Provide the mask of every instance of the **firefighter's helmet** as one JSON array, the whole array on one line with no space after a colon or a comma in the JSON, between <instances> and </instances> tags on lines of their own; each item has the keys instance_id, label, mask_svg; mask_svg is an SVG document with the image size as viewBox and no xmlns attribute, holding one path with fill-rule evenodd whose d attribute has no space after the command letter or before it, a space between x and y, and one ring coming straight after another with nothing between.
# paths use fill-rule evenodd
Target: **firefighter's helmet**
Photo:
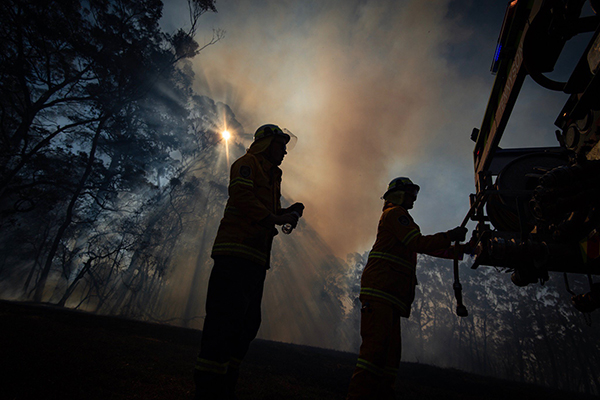
<instances>
[{"instance_id":1,"label":"firefighter's helmet","mask_svg":"<svg viewBox=\"0 0 600 400\"><path fill-rule=\"evenodd\" d=\"M416 197L420 189L420 187L412 182L409 178L405 177L399 177L392 180L388 186L387 190L383 196L384 199L390 194L394 192L407 192L412 194Z\"/></svg>"},{"instance_id":2,"label":"firefighter's helmet","mask_svg":"<svg viewBox=\"0 0 600 400\"><path fill-rule=\"evenodd\" d=\"M254 140L250 148L253 149L253 153L259 153L266 150L269 146L272 140L276 137L280 137L284 138L286 145L286 151L289 151L293 149L297 141L297 137L291 132L285 128L283 129L276 125L272 124L265 124L257 129L254 135Z\"/></svg>"},{"instance_id":3,"label":"firefighter's helmet","mask_svg":"<svg viewBox=\"0 0 600 400\"><path fill-rule=\"evenodd\" d=\"M287 144L290 140L291 136L283 131L279 126L272 124L265 124L258 128L254 135L254 141L258 141L265 138L273 136L281 136L285 138Z\"/></svg>"}]
</instances>

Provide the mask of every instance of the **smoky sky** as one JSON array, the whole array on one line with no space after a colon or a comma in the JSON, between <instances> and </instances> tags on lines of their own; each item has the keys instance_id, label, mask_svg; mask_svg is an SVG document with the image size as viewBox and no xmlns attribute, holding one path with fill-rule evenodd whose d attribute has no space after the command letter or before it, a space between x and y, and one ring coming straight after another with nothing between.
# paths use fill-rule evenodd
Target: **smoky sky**
<instances>
[{"instance_id":1,"label":"smoky sky","mask_svg":"<svg viewBox=\"0 0 600 400\"><path fill-rule=\"evenodd\" d=\"M338 256L368 250L374 240L382 203L381 197L391 179L406 175L422 187L412 214L425 235L446 230L460 224L469 207L468 195L474 191L471 130L480 126L494 79L489 70L507 3L503 1L398 0L232 1L217 1L218 14L204 14L196 39L201 43L209 41L214 28L226 30L226 38L202 51L193 61L196 91L229 105L248 134L264 123L274 123L291 130L298 138L298 146L284 159L283 195L306 205L305 218ZM567 97L551 98L534 89L534 94L523 101L525 111L510 124L527 126L527 144L531 146L555 145L553 121ZM166 2L164 18L166 28L184 25L187 5L183 0ZM518 136L513 145L520 145Z\"/></svg>"}]
</instances>

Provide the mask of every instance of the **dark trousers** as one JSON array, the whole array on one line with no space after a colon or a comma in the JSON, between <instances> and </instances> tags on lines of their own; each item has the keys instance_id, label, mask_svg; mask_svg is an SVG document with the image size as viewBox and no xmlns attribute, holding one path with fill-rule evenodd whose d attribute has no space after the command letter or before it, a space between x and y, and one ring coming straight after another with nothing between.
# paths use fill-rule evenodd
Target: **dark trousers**
<instances>
[{"instance_id":1,"label":"dark trousers","mask_svg":"<svg viewBox=\"0 0 600 400\"><path fill-rule=\"evenodd\" d=\"M397 309L387 303L361 299L362 304L360 333L362 338L357 365L350 382L347 400L395 400L394 386L401 357L401 346L400 315Z\"/></svg>"},{"instance_id":2,"label":"dark trousers","mask_svg":"<svg viewBox=\"0 0 600 400\"><path fill-rule=\"evenodd\" d=\"M250 261L235 257L216 257L210 277L206 303L206 314L201 341L201 347L194 374L196 385L196 399L227 399L236 398L233 394L239 373L239 365L244 358L251 342L257 335L261 322L261 303L266 272L265 268Z\"/></svg>"}]
</instances>

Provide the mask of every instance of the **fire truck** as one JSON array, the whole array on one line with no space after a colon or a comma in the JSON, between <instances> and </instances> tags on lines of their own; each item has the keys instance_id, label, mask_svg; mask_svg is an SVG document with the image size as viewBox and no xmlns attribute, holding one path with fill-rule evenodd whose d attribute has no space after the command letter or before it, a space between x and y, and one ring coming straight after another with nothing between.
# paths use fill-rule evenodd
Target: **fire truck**
<instances>
[{"instance_id":1,"label":"fire truck","mask_svg":"<svg viewBox=\"0 0 600 400\"><path fill-rule=\"evenodd\" d=\"M550 272L562 273L573 303L581 312L590 312L600 307L600 283L594 283L594 278L600 274L600 34L600 0L515 0L508 4L491 69L496 76L481 127L473 130L471 138L475 143L473 156L476 193L470 195L470 209L463 224L471 220L477 223L472 240L477 249L472 269L484 265L504 268L512 273L511 281L519 286L548 281ZM556 147L502 148L500 142L525 79L530 79L547 90L563 92L569 97L555 121ZM568 41L575 37L591 38L567 81L561 82L549 77ZM589 290L574 294L569 287L569 274L587 275ZM455 262L455 287L461 315L467 315L461 300L457 268Z\"/></svg>"}]
</instances>

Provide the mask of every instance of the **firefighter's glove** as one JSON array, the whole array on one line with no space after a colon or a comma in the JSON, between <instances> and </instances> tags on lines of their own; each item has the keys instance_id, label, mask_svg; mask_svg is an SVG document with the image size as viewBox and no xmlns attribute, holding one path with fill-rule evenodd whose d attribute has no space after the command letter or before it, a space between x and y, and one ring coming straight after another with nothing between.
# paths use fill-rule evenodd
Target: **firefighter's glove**
<instances>
[{"instance_id":1,"label":"firefighter's glove","mask_svg":"<svg viewBox=\"0 0 600 400\"><path fill-rule=\"evenodd\" d=\"M446 233L447 236L452 242L457 241L463 241L465 240L468 229L463 227L457 227L447 232Z\"/></svg>"},{"instance_id":2,"label":"firefighter's glove","mask_svg":"<svg viewBox=\"0 0 600 400\"><path fill-rule=\"evenodd\" d=\"M287 212L277 217L277 220L276 225L284 225L289 223L294 228L297 226L299 218L299 214L293 211L291 212Z\"/></svg>"},{"instance_id":3,"label":"firefighter's glove","mask_svg":"<svg viewBox=\"0 0 600 400\"><path fill-rule=\"evenodd\" d=\"M477 237L473 236L468 243L466 243L463 247L463 253L468 255L472 257L474 257L476 253Z\"/></svg>"},{"instance_id":4,"label":"firefighter's glove","mask_svg":"<svg viewBox=\"0 0 600 400\"><path fill-rule=\"evenodd\" d=\"M298 213L299 216L302 217L305 206L301 203L297 202L290 206L287 210L288 213L294 212Z\"/></svg>"}]
</instances>

